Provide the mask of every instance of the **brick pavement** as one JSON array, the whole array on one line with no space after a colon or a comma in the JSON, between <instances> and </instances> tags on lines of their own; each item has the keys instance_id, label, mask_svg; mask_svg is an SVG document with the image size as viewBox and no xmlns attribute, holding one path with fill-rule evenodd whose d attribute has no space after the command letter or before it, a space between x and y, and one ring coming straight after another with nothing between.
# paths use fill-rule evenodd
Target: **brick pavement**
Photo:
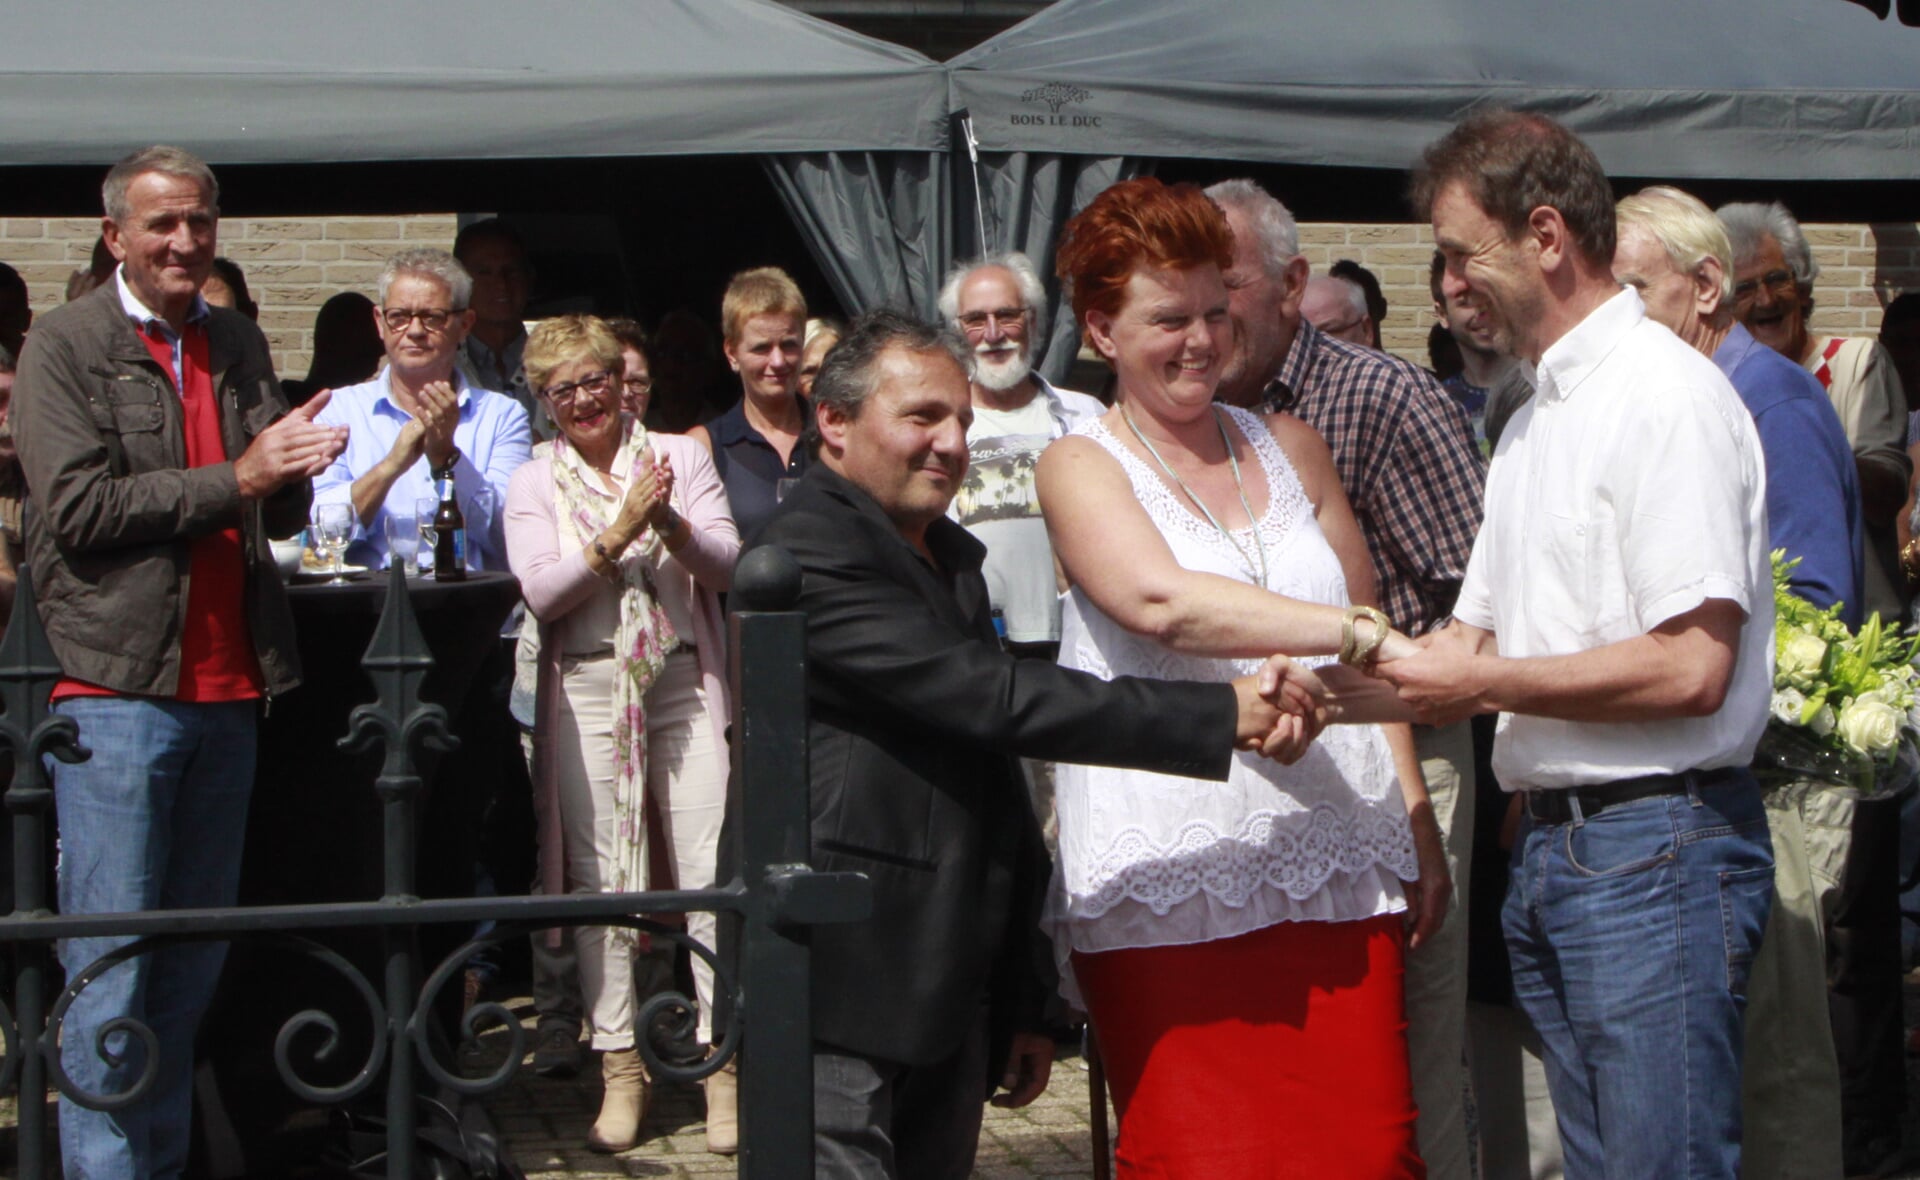
<instances>
[{"instance_id":1,"label":"brick pavement","mask_svg":"<svg viewBox=\"0 0 1920 1180\"><path fill-rule=\"evenodd\" d=\"M646 1124L646 1138L636 1149L617 1156L596 1155L583 1148L586 1132L598 1107L600 1091L597 1075L561 1080L542 1078L523 1068L490 1106L519 1164L532 1180L555 1180L566 1177L658 1177L673 1180L712 1180L737 1174L733 1160L705 1153L703 1101L697 1087L660 1086ZM1078 1055L1066 1050L1056 1062L1052 1083L1043 1098L1021 1112L988 1108L974 1176L983 1180L1033 1180L1040 1177L1091 1177L1087 1098L1088 1074ZM0 1177L13 1176L15 1103L11 1095L0 1099ZM1920 1058L1909 1058L1908 1144L1920 1145ZM1908 1027L1920 1026L1920 975L1907 981ZM1892 1180L1920 1180L1920 1163L1911 1154L1907 1166L1889 1174ZM517 1013L530 1015L530 1003L521 999L510 1004ZM487 1038L503 1050L504 1035L496 1032Z\"/></svg>"},{"instance_id":2,"label":"brick pavement","mask_svg":"<svg viewBox=\"0 0 1920 1180\"><path fill-rule=\"evenodd\" d=\"M517 1161L532 1180L557 1180L564 1177L659 1177L674 1180L712 1180L736 1175L735 1161L705 1152L703 1096L697 1086L658 1085L639 1147L617 1156L597 1155L584 1148L586 1133L598 1109L601 1091L597 1073L564 1080L542 1078L523 1067L505 1091L489 1103ZM1087 1069L1076 1051L1062 1050L1046 1094L1019 1112L987 1107L974 1176L983 1180L1031 1180L1042 1177L1091 1177ZM525 1000L511 1004L516 1013L531 1009Z\"/></svg>"}]
</instances>

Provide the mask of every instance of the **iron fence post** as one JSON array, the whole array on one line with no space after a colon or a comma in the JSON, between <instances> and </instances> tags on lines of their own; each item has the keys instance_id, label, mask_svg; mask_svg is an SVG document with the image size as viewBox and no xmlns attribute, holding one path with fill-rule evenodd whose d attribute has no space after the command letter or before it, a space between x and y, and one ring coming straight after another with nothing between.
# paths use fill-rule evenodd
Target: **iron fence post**
<instances>
[{"instance_id":1,"label":"iron fence post","mask_svg":"<svg viewBox=\"0 0 1920 1180\"><path fill-rule=\"evenodd\" d=\"M799 568L786 553L762 548L747 555L737 568L732 594L751 609L731 616L729 646L734 686L733 747L738 798L748 802L739 811L740 864L744 883L759 902L745 915L740 968L742 1017L747 1023L739 1078L740 1180L801 1180L812 1175L813 1105L811 1071L809 940L805 927L775 927L766 900L772 887L768 872L776 865L805 865L810 859L805 644L805 616L792 610L801 590Z\"/></svg>"},{"instance_id":2,"label":"iron fence post","mask_svg":"<svg viewBox=\"0 0 1920 1180\"><path fill-rule=\"evenodd\" d=\"M0 740L12 754L13 774L4 799L12 820L14 919L30 919L46 916L50 902L45 889L47 824L54 797L42 755L51 755L71 764L85 759L89 753L77 742L77 728L70 720L50 714L49 693L62 674L41 625L30 571L19 569L15 599L4 640L0 640L0 699L6 711L0 721ZM14 943L14 1035L7 1048L17 1094L18 1163L23 1180L37 1180L43 1174L48 1147L46 1105L47 1053L58 1052L58 1046L44 1039L51 946L42 940Z\"/></svg>"},{"instance_id":3,"label":"iron fence post","mask_svg":"<svg viewBox=\"0 0 1920 1180\"><path fill-rule=\"evenodd\" d=\"M376 701L354 708L342 748L364 750L379 742L384 748L384 763L375 784L383 809L383 904L402 905L415 901L415 817L421 783L416 759L427 749L446 753L458 743L449 733L444 708L420 701L419 688L435 664L412 607L403 565L390 566L386 601L362 665L375 685ZM391 1046L386 1100L388 1180L412 1180L416 1102L414 1050L407 1031L415 1013L417 925L387 926L383 931L384 989Z\"/></svg>"},{"instance_id":4,"label":"iron fence post","mask_svg":"<svg viewBox=\"0 0 1920 1180\"><path fill-rule=\"evenodd\" d=\"M735 687L732 742L737 859L750 901L744 912L740 954L740 1017L746 1029L739 1078L740 1180L805 1180L813 1175L813 1106L809 926L864 918L872 904L867 880L859 874L819 874L811 869L805 614L794 610L803 584L799 565L787 552L767 545L748 552L736 567L731 593L742 611L730 617L730 680Z\"/></svg>"}]
</instances>

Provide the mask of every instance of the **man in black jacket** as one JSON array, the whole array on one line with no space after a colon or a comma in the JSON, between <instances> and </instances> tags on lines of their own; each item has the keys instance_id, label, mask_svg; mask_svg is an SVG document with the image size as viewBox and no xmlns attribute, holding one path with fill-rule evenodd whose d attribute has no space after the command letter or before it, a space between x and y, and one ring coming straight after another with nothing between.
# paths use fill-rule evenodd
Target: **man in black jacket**
<instances>
[{"instance_id":1,"label":"man in black jacket","mask_svg":"<svg viewBox=\"0 0 1920 1180\"><path fill-rule=\"evenodd\" d=\"M946 334L893 312L863 318L829 356L813 388L820 460L755 538L790 551L805 572L799 608L807 614L813 854L816 869L865 872L875 883L870 920L811 932L817 1167L821 1176L964 1177L971 1170L984 1099L998 1078L1006 1107L1030 1103L1047 1083L1053 1044L1040 1031L1042 1010L1055 982L1051 952L1037 922L1050 869L1016 756L1132 767L1224 781L1235 746L1296 758L1315 732L1308 693L1277 657L1258 679L1202 684L1099 678L1003 653L991 625L980 543L944 514L967 469L966 429L972 414L964 346Z\"/></svg>"}]
</instances>

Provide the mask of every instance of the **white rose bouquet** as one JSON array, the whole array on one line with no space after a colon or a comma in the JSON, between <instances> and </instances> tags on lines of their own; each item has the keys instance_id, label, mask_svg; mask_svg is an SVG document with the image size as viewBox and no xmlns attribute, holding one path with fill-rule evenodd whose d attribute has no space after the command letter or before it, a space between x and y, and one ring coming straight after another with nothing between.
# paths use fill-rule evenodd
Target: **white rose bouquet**
<instances>
[{"instance_id":1,"label":"white rose bouquet","mask_svg":"<svg viewBox=\"0 0 1920 1180\"><path fill-rule=\"evenodd\" d=\"M1787 561L1782 550L1772 554L1776 613L1776 668L1771 716L1757 753L1757 764L1784 779L1809 779L1856 788L1863 794L1902 789L1920 769L1920 709L1916 709L1915 642L1884 629L1876 613L1853 635L1838 618L1839 605L1821 612L1789 589L1788 577L1799 560Z\"/></svg>"}]
</instances>

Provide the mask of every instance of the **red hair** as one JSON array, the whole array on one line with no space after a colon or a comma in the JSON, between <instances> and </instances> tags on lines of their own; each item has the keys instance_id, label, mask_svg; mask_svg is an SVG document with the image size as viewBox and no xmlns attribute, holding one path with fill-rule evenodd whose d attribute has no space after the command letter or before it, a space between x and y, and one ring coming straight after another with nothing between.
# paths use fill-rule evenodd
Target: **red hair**
<instances>
[{"instance_id":1,"label":"red hair","mask_svg":"<svg viewBox=\"0 0 1920 1180\"><path fill-rule=\"evenodd\" d=\"M1141 266L1182 271L1210 264L1224 271L1232 266L1233 235L1223 213L1195 184L1167 185L1157 178L1145 177L1120 182L1106 189L1067 223L1056 253L1056 273L1067 286L1074 314L1084 333L1087 314L1094 309L1113 316L1122 307L1129 278Z\"/></svg>"}]
</instances>

